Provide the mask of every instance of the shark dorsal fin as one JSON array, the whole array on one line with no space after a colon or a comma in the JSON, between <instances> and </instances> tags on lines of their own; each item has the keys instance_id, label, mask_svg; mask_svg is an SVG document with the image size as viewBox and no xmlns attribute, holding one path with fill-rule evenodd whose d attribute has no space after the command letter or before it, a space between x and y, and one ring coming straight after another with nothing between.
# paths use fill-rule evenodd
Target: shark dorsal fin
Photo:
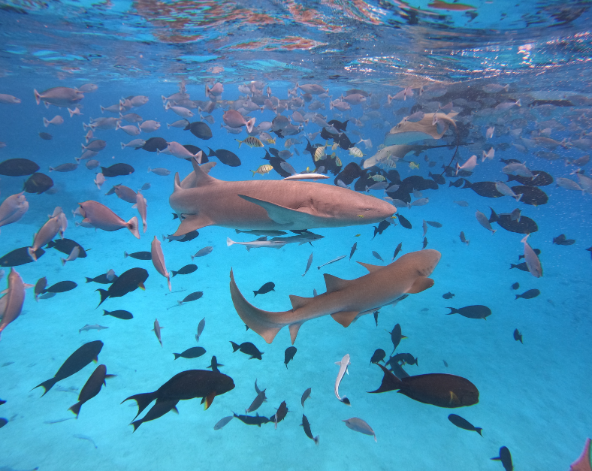
<instances>
[{"instance_id":1,"label":"shark dorsal fin","mask_svg":"<svg viewBox=\"0 0 592 471\"><path fill-rule=\"evenodd\" d=\"M358 261L357 263L358 263L368 270L371 274L372 273L380 269L385 268L382 266L374 265L361 262Z\"/></svg>"},{"instance_id":2,"label":"shark dorsal fin","mask_svg":"<svg viewBox=\"0 0 592 471\"><path fill-rule=\"evenodd\" d=\"M174 191L176 191L181 188L180 178L178 173L179 172L175 173L174 182Z\"/></svg>"},{"instance_id":3,"label":"shark dorsal fin","mask_svg":"<svg viewBox=\"0 0 592 471\"><path fill-rule=\"evenodd\" d=\"M210 161L202 166L200 166L195 158L192 158L191 161L194 171L194 187L198 187L217 182L218 180L214 178L209 176L208 174L211 169L215 164L214 162L210 163Z\"/></svg>"},{"instance_id":4,"label":"shark dorsal fin","mask_svg":"<svg viewBox=\"0 0 592 471\"><path fill-rule=\"evenodd\" d=\"M327 293L332 293L330 292L338 291L344 289L350 285L350 280L345 280L329 274L323 274L325 281Z\"/></svg>"},{"instance_id":5,"label":"shark dorsal fin","mask_svg":"<svg viewBox=\"0 0 592 471\"><path fill-rule=\"evenodd\" d=\"M331 314L333 319L344 327L348 327L355 319L359 313L358 311L342 311L335 313Z\"/></svg>"},{"instance_id":6,"label":"shark dorsal fin","mask_svg":"<svg viewBox=\"0 0 592 471\"><path fill-rule=\"evenodd\" d=\"M293 295L289 295L292 304L293 310L298 309L303 307L307 305L313 298L302 297Z\"/></svg>"}]
</instances>

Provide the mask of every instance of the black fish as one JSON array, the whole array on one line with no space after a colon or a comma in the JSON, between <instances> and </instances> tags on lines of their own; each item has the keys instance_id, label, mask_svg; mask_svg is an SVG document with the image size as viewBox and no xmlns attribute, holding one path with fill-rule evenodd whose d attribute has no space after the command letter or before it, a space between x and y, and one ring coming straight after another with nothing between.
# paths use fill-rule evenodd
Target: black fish
<instances>
[{"instance_id":1,"label":"black fish","mask_svg":"<svg viewBox=\"0 0 592 471\"><path fill-rule=\"evenodd\" d=\"M394 363L398 363L401 365L409 364L410 365L415 365L419 366L418 363L418 358L414 357L409 353L398 353L390 358L388 362L385 364L388 365Z\"/></svg>"},{"instance_id":2,"label":"black fish","mask_svg":"<svg viewBox=\"0 0 592 471\"><path fill-rule=\"evenodd\" d=\"M301 426L303 426L303 429L308 438L312 439L317 446L319 442L319 437L313 437L310 426L310 424L306 416L306 415L303 414L302 422Z\"/></svg>"},{"instance_id":3,"label":"black fish","mask_svg":"<svg viewBox=\"0 0 592 471\"><path fill-rule=\"evenodd\" d=\"M427 224L433 227L437 228L441 228L442 226L442 224L436 221L426 221Z\"/></svg>"},{"instance_id":4,"label":"black fish","mask_svg":"<svg viewBox=\"0 0 592 471\"><path fill-rule=\"evenodd\" d=\"M397 246L394 253L393 257L393 261L401 250L402 248L402 242L400 242Z\"/></svg>"},{"instance_id":5,"label":"black fish","mask_svg":"<svg viewBox=\"0 0 592 471\"><path fill-rule=\"evenodd\" d=\"M426 248L428 244L428 240L427 237L424 237L423 243L422 245L422 249L425 249Z\"/></svg>"},{"instance_id":6,"label":"black fish","mask_svg":"<svg viewBox=\"0 0 592 471\"><path fill-rule=\"evenodd\" d=\"M179 400L188 400L201 397L206 409L210 407L216 395L221 395L235 388L233 380L228 376L218 372L203 370L186 370L174 376L154 392L138 394L127 398L123 402L130 400L136 400L138 407L138 412L136 417L153 401L156 399L156 404L143 419L134 423L134 430L144 421L153 420L158 417L147 418L153 410L166 409L159 417L171 410ZM161 404L166 401L172 401L172 405L167 409Z\"/></svg>"},{"instance_id":7,"label":"black fish","mask_svg":"<svg viewBox=\"0 0 592 471\"><path fill-rule=\"evenodd\" d=\"M512 264L510 265L510 269L516 268L523 271L527 272L529 271L525 261L521 263L516 265L517 264Z\"/></svg>"},{"instance_id":8,"label":"black fish","mask_svg":"<svg viewBox=\"0 0 592 471\"><path fill-rule=\"evenodd\" d=\"M212 356L211 363L207 368L211 368L213 372L219 372L218 366L219 367L225 366L222 364L217 363L217 359L216 356Z\"/></svg>"},{"instance_id":9,"label":"black fish","mask_svg":"<svg viewBox=\"0 0 592 471\"><path fill-rule=\"evenodd\" d=\"M173 241L183 242L187 242L193 240L199 236L199 234L197 230L193 230L180 237L176 236L168 236L169 243Z\"/></svg>"},{"instance_id":10,"label":"black fish","mask_svg":"<svg viewBox=\"0 0 592 471\"><path fill-rule=\"evenodd\" d=\"M453 293L449 292L441 296L445 299L450 299L454 297L455 295Z\"/></svg>"},{"instance_id":11,"label":"black fish","mask_svg":"<svg viewBox=\"0 0 592 471\"><path fill-rule=\"evenodd\" d=\"M83 387L78 398L78 402L68 409L71 411L78 417L82 405L97 395L100 391L106 379L115 376L106 374L106 365L99 365L91 375Z\"/></svg>"},{"instance_id":12,"label":"black fish","mask_svg":"<svg viewBox=\"0 0 592 471\"><path fill-rule=\"evenodd\" d=\"M209 162L209 160L207 156L205 151L204 151L200 148L194 145L189 144L185 144L182 146L186 149L191 153L195 155L199 153L200 152L202 152L201 160L201 164L205 164L205 163ZM192 157L190 157L184 160L191 161Z\"/></svg>"},{"instance_id":13,"label":"black fish","mask_svg":"<svg viewBox=\"0 0 592 471\"><path fill-rule=\"evenodd\" d=\"M505 196L497 190L496 186L496 182L476 182L472 183L465 179L465 188L469 188L476 192L480 196L491 198L497 198ZM515 190L516 187L512 188ZM515 194L522 193L520 192Z\"/></svg>"},{"instance_id":14,"label":"black fish","mask_svg":"<svg viewBox=\"0 0 592 471\"><path fill-rule=\"evenodd\" d=\"M532 173L536 175L534 178L530 178L517 175L508 175L508 182L513 181L517 181L523 185L530 186L546 186L551 184L554 180L552 176L548 173L540 170L531 170Z\"/></svg>"},{"instance_id":15,"label":"black fish","mask_svg":"<svg viewBox=\"0 0 592 471\"><path fill-rule=\"evenodd\" d=\"M263 424L269 423L271 421L270 419L263 416L259 416L258 412L256 415L257 416L239 415L235 414L237 413L233 413L234 417L237 418L244 423L248 425L256 425L260 427Z\"/></svg>"},{"instance_id":16,"label":"black fish","mask_svg":"<svg viewBox=\"0 0 592 471\"><path fill-rule=\"evenodd\" d=\"M180 399L167 399L163 400L157 399L155 404L147 413L142 419L136 420L131 423L134 428L134 433L139 426L143 423L150 421L155 420L163 416L172 410L174 410L178 413L176 406Z\"/></svg>"},{"instance_id":17,"label":"black fish","mask_svg":"<svg viewBox=\"0 0 592 471\"><path fill-rule=\"evenodd\" d=\"M250 359L256 358L257 359L262 360L261 355L265 352L260 352L254 344L250 342L246 342L239 345L234 342L230 341L233 348L233 352L236 352L238 350L248 355L250 355Z\"/></svg>"},{"instance_id":18,"label":"black fish","mask_svg":"<svg viewBox=\"0 0 592 471\"><path fill-rule=\"evenodd\" d=\"M288 364L294 357L297 351L297 348L293 346L289 346L285 351L285 360L284 362L286 366L286 368L288 368Z\"/></svg>"},{"instance_id":19,"label":"black fish","mask_svg":"<svg viewBox=\"0 0 592 471\"><path fill-rule=\"evenodd\" d=\"M134 173L135 169L131 165L123 163L118 163L108 167L101 167L102 172L105 177L112 177L129 175Z\"/></svg>"},{"instance_id":20,"label":"black fish","mask_svg":"<svg viewBox=\"0 0 592 471\"><path fill-rule=\"evenodd\" d=\"M133 268L123 273L109 286L108 290L98 289L101 299L99 306L108 298L121 297L135 290L139 287L144 288L143 284L149 276L148 272L142 268Z\"/></svg>"},{"instance_id":21,"label":"black fish","mask_svg":"<svg viewBox=\"0 0 592 471\"><path fill-rule=\"evenodd\" d=\"M58 370L54 377L40 384L33 389L40 387L44 387L44 395L58 382L71 376L81 370L93 361L98 361L98 356L103 346L103 342L97 340L83 345L70 355Z\"/></svg>"},{"instance_id":22,"label":"black fish","mask_svg":"<svg viewBox=\"0 0 592 471\"><path fill-rule=\"evenodd\" d=\"M110 281L107 277L106 273L100 275L93 278L85 277L87 283L91 282L95 282L101 284L111 284L118 278L117 275L113 275L113 277Z\"/></svg>"},{"instance_id":23,"label":"black fish","mask_svg":"<svg viewBox=\"0 0 592 471\"><path fill-rule=\"evenodd\" d=\"M511 288L514 290L518 289L520 286L518 282L516 282L512 284Z\"/></svg>"},{"instance_id":24,"label":"black fish","mask_svg":"<svg viewBox=\"0 0 592 471\"><path fill-rule=\"evenodd\" d=\"M535 206L539 206L548 203L548 195L537 187L527 186L515 186L511 188L515 194L522 194L522 197L520 198L520 202L531 205Z\"/></svg>"},{"instance_id":25,"label":"black fish","mask_svg":"<svg viewBox=\"0 0 592 471\"><path fill-rule=\"evenodd\" d=\"M591 259L592 257L592 247L591 247L584 250L591 252Z\"/></svg>"},{"instance_id":26,"label":"black fish","mask_svg":"<svg viewBox=\"0 0 592 471\"><path fill-rule=\"evenodd\" d=\"M269 291L274 291L275 285L273 282L267 282L258 290L253 292L255 297L258 294L265 294L271 292Z\"/></svg>"},{"instance_id":27,"label":"black fish","mask_svg":"<svg viewBox=\"0 0 592 471\"><path fill-rule=\"evenodd\" d=\"M157 152L157 150L164 151L168 147L168 143L164 138L158 137L150 137L142 147L137 147L136 150L141 149L145 150L149 152Z\"/></svg>"},{"instance_id":28,"label":"black fish","mask_svg":"<svg viewBox=\"0 0 592 471\"><path fill-rule=\"evenodd\" d=\"M124 258L130 257L135 259L142 260L152 260L152 257L151 252L145 251L141 251L139 252L135 252L130 254L126 252L124 252Z\"/></svg>"},{"instance_id":29,"label":"black fish","mask_svg":"<svg viewBox=\"0 0 592 471\"><path fill-rule=\"evenodd\" d=\"M461 178L457 180L453 182L454 181L449 181L449 187L454 187L459 188L464 185L465 179Z\"/></svg>"},{"instance_id":30,"label":"black fish","mask_svg":"<svg viewBox=\"0 0 592 471\"><path fill-rule=\"evenodd\" d=\"M232 152L227 150L221 149L215 150L215 151L210 148L209 149L208 157L217 157L222 163L231 167L236 167L240 166L242 162L238 156Z\"/></svg>"},{"instance_id":31,"label":"black fish","mask_svg":"<svg viewBox=\"0 0 592 471\"><path fill-rule=\"evenodd\" d=\"M412 224L404 217L400 214L398 215L398 219L402 227L409 229L412 229Z\"/></svg>"},{"instance_id":32,"label":"black fish","mask_svg":"<svg viewBox=\"0 0 592 471\"><path fill-rule=\"evenodd\" d=\"M402 334L402 330L400 324L396 324L393 329L390 333L391 337L391 340L393 344L393 354L400 342L403 338L408 338Z\"/></svg>"},{"instance_id":33,"label":"black fish","mask_svg":"<svg viewBox=\"0 0 592 471\"><path fill-rule=\"evenodd\" d=\"M197 358L205 354L206 350L202 347L197 346L199 347L194 347L190 348L179 354L177 353L173 353L175 357L175 360L181 357L184 358L190 359Z\"/></svg>"},{"instance_id":34,"label":"black fish","mask_svg":"<svg viewBox=\"0 0 592 471\"><path fill-rule=\"evenodd\" d=\"M16 249L6 254L0 258L0 266L5 267L13 267L22 265L33 262L33 260L29 254L29 247L21 247L23 248ZM41 247L35 253L35 258L38 260L45 252Z\"/></svg>"},{"instance_id":35,"label":"black fish","mask_svg":"<svg viewBox=\"0 0 592 471\"><path fill-rule=\"evenodd\" d=\"M482 305L471 305L458 309L451 307L446 307L452 311L446 314L449 315L457 313L467 318L476 319L485 319L492 313L490 308Z\"/></svg>"},{"instance_id":36,"label":"black fish","mask_svg":"<svg viewBox=\"0 0 592 471\"><path fill-rule=\"evenodd\" d=\"M40 194L50 189L53 185L53 180L48 176L42 173L34 173L24 182L23 190L28 193Z\"/></svg>"},{"instance_id":37,"label":"black fish","mask_svg":"<svg viewBox=\"0 0 592 471\"><path fill-rule=\"evenodd\" d=\"M350 185L353 181L362 176L364 172L357 163L351 162L344 167L338 174L333 181L337 186L337 180L341 181L344 185Z\"/></svg>"},{"instance_id":38,"label":"black fish","mask_svg":"<svg viewBox=\"0 0 592 471\"><path fill-rule=\"evenodd\" d=\"M285 160L278 156L274 156L270 155L266 149L266 154L263 159L267 160L276 172L281 176L285 178L290 176L291 174L282 167L282 163L286 163Z\"/></svg>"},{"instance_id":39,"label":"black fish","mask_svg":"<svg viewBox=\"0 0 592 471\"><path fill-rule=\"evenodd\" d=\"M506 471L513 471L513 466L511 454L508 448L504 446L502 446L499 451L499 456L497 457L491 458L491 460L500 460L505 470Z\"/></svg>"},{"instance_id":40,"label":"black fish","mask_svg":"<svg viewBox=\"0 0 592 471\"><path fill-rule=\"evenodd\" d=\"M525 293L515 295L515 299L521 298L526 299L531 299L536 297L540 294L540 290L536 289L531 289L524 292Z\"/></svg>"},{"instance_id":41,"label":"black fish","mask_svg":"<svg viewBox=\"0 0 592 471\"><path fill-rule=\"evenodd\" d=\"M520 341L522 344L523 342L523 338L521 333L519 332L517 328L516 328L513 333L513 337L515 341Z\"/></svg>"},{"instance_id":42,"label":"black fish","mask_svg":"<svg viewBox=\"0 0 592 471\"><path fill-rule=\"evenodd\" d=\"M370 393L379 393L396 390L400 393L416 401L445 408L455 408L473 405L478 403L479 399L479 391L470 381L462 377L446 374L427 374L414 376L410 376L400 379L393 374L385 367L379 364L378 366L383 370L384 375L380 388Z\"/></svg>"},{"instance_id":43,"label":"black fish","mask_svg":"<svg viewBox=\"0 0 592 471\"><path fill-rule=\"evenodd\" d=\"M334 138L334 142L337 142L340 148L346 150L347 150L355 146L355 143L352 143L348 137L345 133L341 133L341 134L335 137Z\"/></svg>"},{"instance_id":44,"label":"black fish","mask_svg":"<svg viewBox=\"0 0 592 471\"><path fill-rule=\"evenodd\" d=\"M109 315L116 318L124 320L128 320L133 318L133 316L129 311L123 310L110 311L104 310L104 314L102 315Z\"/></svg>"},{"instance_id":45,"label":"black fish","mask_svg":"<svg viewBox=\"0 0 592 471\"><path fill-rule=\"evenodd\" d=\"M558 236L553 238L553 244L566 246L573 245L576 241L573 239L567 239L565 235L566 234L561 234Z\"/></svg>"},{"instance_id":46,"label":"black fish","mask_svg":"<svg viewBox=\"0 0 592 471\"><path fill-rule=\"evenodd\" d=\"M182 301L178 301L179 305L180 304L187 302L194 301L199 299L203 296L203 292L201 291L197 291L199 292L194 292L185 297Z\"/></svg>"},{"instance_id":47,"label":"black fish","mask_svg":"<svg viewBox=\"0 0 592 471\"><path fill-rule=\"evenodd\" d=\"M466 239L466 237L463 230L462 232L461 230L460 234L460 238L461 242L466 244L469 245L470 241Z\"/></svg>"},{"instance_id":48,"label":"black fish","mask_svg":"<svg viewBox=\"0 0 592 471\"><path fill-rule=\"evenodd\" d=\"M355 242L352 247L350 251L350 254L349 259L350 261L357 248L357 242Z\"/></svg>"},{"instance_id":49,"label":"black fish","mask_svg":"<svg viewBox=\"0 0 592 471\"><path fill-rule=\"evenodd\" d=\"M474 431L478 433L482 436L482 428L478 427L475 427L471 424L465 419L459 416L451 413L448 417L449 421L458 427L470 431Z\"/></svg>"},{"instance_id":50,"label":"black fish","mask_svg":"<svg viewBox=\"0 0 592 471\"><path fill-rule=\"evenodd\" d=\"M179 274L183 275L188 274L195 272L198 268L197 265L193 264L189 264L176 271L172 270L172 273L173 277Z\"/></svg>"},{"instance_id":51,"label":"black fish","mask_svg":"<svg viewBox=\"0 0 592 471\"><path fill-rule=\"evenodd\" d=\"M389 221L388 220L384 220L380 222L378 226L373 226L374 228L374 234L373 238L375 238L377 234L380 235L391 225Z\"/></svg>"},{"instance_id":52,"label":"black fish","mask_svg":"<svg viewBox=\"0 0 592 471\"><path fill-rule=\"evenodd\" d=\"M14 176L14 177L31 175L38 171L40 168L36 163L30 160L26 159L16 158L18 159L9 159L4 161L0 163L0 175L9 176Z\"/></svg>"},{"instance_id":53,"label":"black fish","mask_svg":"<svg viewBox=\"0 0 592 471\"><path fill-rule=\"evenodd\" d=\"M288 409L285 401L283 401L280 405L276 412L277 413L273 416L269 419L274 422L277 428L277 424L285 418L289 410Z\"/></svg>"},{"instance_id":54,"label":"black fish","mask_svg":"<svg viewBox=\"0 0 592 471\"><path fill-rule=\"evenodd\" d=\"M63 281L55 284L44 290L44 294L45 292L54 293L61 293L66 292L72 290L77 287L76 283L72 281Z\"/></svg>"},{"instance_id":55,"label":"black fish","mask_svg":"<svg viewBox=\"0 0 592 471\"><path fill-rule=\"evenodd\" d=\"M75 241L70 239L65 238L63 239L58 239L54 241L50 241L47 245L47 248L54 248L59 251L67 255L69 255L75 247L79 247L79 253L78 258L86 258L87 254L83 247Z\"/></svg>"},{"instance_id":56,"label":"black fish","mask_svg":"<svg viewBox=\"0 0 592 471\"><path fill-rule=\"evenodd\" d=\"M498 215L490 206L491 214L489 220L490 223L496 222L503 228L508 231L523 234L530 234L538 231L538 226L535 221L525 216L520 216L519 220L513 220L510 214L504 214Z\"/></svg>"},{"instance_id":57,"label":"black fish","mask_svg":"<svg viewBox=\"0 0 592 471\"><path fill-rule=\"evenodd\" d=\"M0 405L2 405L6 403L6 401L1 399L0 400Z\"/></svg>"},{"instance_id":58,"label":"black fish","mask_svg":"<svg viewBox=\"0 0 592 471\"><path fill-rule=\"evenodd\" d=\"M202 122L194 122L187 125L183 130L188 130L195 136L201 139L205 140L209 140L213 136L212 132L210 128L206 123Z\"/></svg>"},{"instance_id":59,"label":"black fish","mask_svg":"<svg viewBox=\"0 0 592 471\"><path fill-rule=\"evenodd\" d=\"M373 312L373 316L375 321L376 327L378 324L378 317L379 311L377 310Z\"/></svg>"},{"instance_id":60,"label":"black fish","mask_svg":"<svg viewBox=\"0 0 592 471\"><path fill-rule=\"evenodd\" d=\"M0 428L3 428L8 422L8 420L4 418L0 418Z\"/></svg>"},{"instance_id":61,"label":"black fish","mask_svg":"<svg viewBox=\"0 0 592 471\"><path fill-rule=\"evenodd\" d=\"M439 185L443 185L445 184L445 180L443 176L439 174L433 174L430 172L427 174Z\"/></svg>"},{"instance_id":62,"label":"black fish","mask_svg":"<svg viewBox=\"0 0 592 471\"><path fill-rule=\"evenodd\" d=\"M53 137L51 134L44 132L39 132L39 137L43 139L44 140L48 141L53 139Z\"/></svg>"},{"instance_id":63,"label":"black fish","mask_svg":"<svg viewBox=\"0 0 592 471\"><path fill-rule=\"evenodd\" d=\"M347 124L349 120L344 121L346 122L341 122L337 120L334 119L330 121L326 124L332 125L336 130L340 132L348 130L347 129Z\"/></svg>"},{"instance_id":64,"label":"black fish","mask_svg":"<svg viewBox=\"0 0 592 471\"><path fill-rule=\"evenodd\" d=\"M370 363L377 363L384 360L386 353L383 349L376 349L371 358Z\"/></svg>"}]
</instances>

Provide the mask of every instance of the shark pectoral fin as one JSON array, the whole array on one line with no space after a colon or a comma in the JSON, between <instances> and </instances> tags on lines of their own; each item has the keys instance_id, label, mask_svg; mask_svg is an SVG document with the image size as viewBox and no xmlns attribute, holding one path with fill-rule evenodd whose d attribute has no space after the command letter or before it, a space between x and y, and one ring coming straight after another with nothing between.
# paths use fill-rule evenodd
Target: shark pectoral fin
<instances>
[{"instance_id":1,"label":"shark pectoral fin","mask_svg":"<svg viewBox=\"0 0 592 471\"><path fill-rule=\"evenodd\" d=\"M434 284L434 280L426 277L418 277L415 281L412 286L407 292L411 294L416 294L421 292L427 289L432 287Z\"/></svg>"},{"instance_id":2,"label":"shark pectoral fin","mask_svg":"<svg viewBox=\"0 0 592 471\"><path fill-rule=\"evenodd\" d=\"M265 209L270 219L279 224L290 225L296 225L304 227L310 226L314 226L315 217L303 211L299 211L269 202L261 200L244 195L237 195L245 200L258 205Z\"/></svg>"},{"instance_id":3,"label":"shark pectoral fin","mask_svg":"<svg viewBox=\"0 0 592 471\"><path fill-rule=\"evenodd\" d=\"M307 305L313 298L302 297L293 295L289 295L290 300L292 304L293 309L295 310L303 307Z\"/></svg>"},{"instance_id":4,"label":"shark pectoral fin","mask_svg":"<svg viewBox=\"0 0 592 471\"><path fill-rule=\"evenodd\" d=\"M296 338L300 327L301 327L302 323L303 322L299 323L295 323L290 325L289 328L291 339L292 346L294 343Z\"/></svg>"},{"instance_id":5,"label":"shark pectoral fin","mask_svg":"<svg viewBox=\"0 0 592 471\"><path fill-rule=\"evenodd\" d=\"M173 235L176 236L181 236L193 231L213 224L213 221L208 217L204 215L186 215L179 226L177 230Z\"/></svg>"},{"instance_id":6,"label":"shark pectoral fin","mask_svg":"<svg viewBox=\"0 0 592 471\"><path fill-rule=\"evenodd\" d=\"M332 318L344 327L348 327L355 319L359 315L359 311L342 311L335 313L331 314Z\"/></svg>"},{"instance_id":7,"label":"shark pectoral fin","mask_svg":"<svg viewBox=\"0 0 592 471\"><path fill-rule=\"evenodd\" d=\"M329 274L323 274L326 284L327 294L332 292L341 290L347 287L351 284L351 280L345 280Z\"/></svg>"},{"instance_id":8,"label":"shark pectoral fin","mask_svg":"<svg viewBox=\"0 0 592 471\"><path fill-rule=\"evenodd\" d=\"M358 261L357 263L358 263L368 270L370 274L380 269L385 268L382 266L368 264L361 262Z\"/></svg>"}]
</instances>

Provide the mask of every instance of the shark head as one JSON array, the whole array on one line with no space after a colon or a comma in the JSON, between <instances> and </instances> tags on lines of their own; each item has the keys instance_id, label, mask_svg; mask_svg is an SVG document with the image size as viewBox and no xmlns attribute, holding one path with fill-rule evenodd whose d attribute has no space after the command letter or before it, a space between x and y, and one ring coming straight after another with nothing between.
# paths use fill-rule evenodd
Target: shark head
<instances>
[{"instance_id":1,"label":"shark head","mask_svg":"<svg viewBox=\"0 0 592 471\"><path fill-rule=\"evenodd\" d=\"M325 199L318 201L312 203L317 214L321 214L333 221L335 223L328 226L334 225L337 227L345 225L361 225L377 223L392 216L396 212L396 208L392 205L385 201L375 197L344 189L344 191L339 193L337 198L333 198L329 201Z\"/></svg>"}]
</instances>

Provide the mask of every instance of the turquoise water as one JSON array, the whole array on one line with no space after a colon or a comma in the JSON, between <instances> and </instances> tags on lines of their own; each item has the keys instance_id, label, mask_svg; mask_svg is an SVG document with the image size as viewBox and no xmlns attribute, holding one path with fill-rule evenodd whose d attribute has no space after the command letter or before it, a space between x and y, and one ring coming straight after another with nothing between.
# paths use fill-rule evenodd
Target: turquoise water
<instances>
[{"instance_id":1,"label":"turquoise water","mask_svg":"<svg viewBox=\"0 0 592 471\"><path fill-rule=\"evenodd\" d=\"M50 247L39 260L14 267L25 283L74 281L77 288L36 302L32 286L27 290L21 315L1 332L0 350L0 412L0 469L80 470L307 469L502 470L503 464L492 460L505 445L517 470L568 470L592 432L588 412L591 381L590 261L590 190L569 190L561 179L587 182L591 116L589 2L514 4L499 2L452 3L404 2L299 2L244 4L237 2L119 2L7 3L0 10L0 93L18 97L20 104L0 104L0 163L13 158L30 159L54 182L43 194L25 193L30 208L19 221L0 227L0 256L26 246L58 205L69 219L65 236L83 246L88 256L61 265L64 254ZM314 158L306 151L307 139L339 158L343 167L372 158L384 144L415 145L397 162L381 162L366 172L396 180L421 175L433 188L406 192L410 201L429 198L426 205L398 208L390 226L374 238L374 224L310 229L324 238L301 245L246 250L225 240L245 242L258 237L214 225L198 229L199 237L187 242L161 241L168 272L195 262L198 271L171 278L172 293L152 262L124 256L124 252L150 251L151 241L178 230L169 201L177 171L182 179L192 171L190 162L165 154L120 147L133 139L152 137L236 153L242 165L230 168L214 156L210 176L225 181L281 180L277 171L252 176L271 148L284 151L287 138L299 139L287 161L299 173L316 168ZM423 221L438 222L442 227L427 226L427 247L441 252L432 287L379 310L378 318L365 314L345 329L327 315L304 323L294 344L298 351L286 369L284 354L291 343L287 327L270 344L243 324L228 290L232 268L239 290L257 308L275 312L291 310L290 295L308 297L325 292L324 273L351 280L368 273L358 262L387 266L401 242L400 257L424 248ZM249 93L238 89L258 80L263 94L290 101L295 85L320 84L329 94L291 105L280 114L311 113L309 122L294 136L279 137L259 148L236 143L248 137L244 127L236 136L221 128L223 114ZM399 323L405 337L395 351L418 357L418 365L403 365L408 375L449 374L467 379L479 389L479 403L454 409L422 403L395 392L367 394L379 387L384 373L369 361L377 348L392 353L390 332ZM178 409L133 430L136 402L121 402L132 395L154 391L182 370L207 370L213 354L236 386L205 409L198 398L178 402ZM123 162L135 168L133 174L107 178L99 191L94 181L101 168L87 169L84 161L71 173L48 170L79 158L90 118L119 115L100 111L126 97L145 95L149 102L128 111L161 123L159 130L130 137L121 130L94 130L94 136L107 144L94 158L104 167ZM492 198L449 185L461 176L444 174L444 166L464 163L474 154L479 162L464 183L508 181L503 160L515 159L537 174L545 171L554 181L540 188L549 199L534 206L507 196ZM118 183L138 191L147 182L148 228L138 241L126 228L113 232L79 226L72 212L84 200L101 202L126 221L139 213L131 204L107 192ZM508 231L492 221L493 234L477 222L476 210L490 216L490 206L499 215L519 209L539 226L527 242L541 251L542 278L511 267L524 252L523 234ZM161 97L177 93L182 82L193 101L191 122L207 118L214 137L205 141L182 129L166 126L182 118L164 109ZM100 304L99 284L85 282L112 269L119 275L136 266L149 272L144 288ZM425 134L404 139L395 126L416 111L433 114L441 106L453 121L438 140ZM74 350L96 339L104 342L98 361L56 384L45 396L37 385L53 376ZM34 94L56 87L81 87L89 82L99 86L77 103L82 114L71 117L65 107L36 105ZM218 431L213 428L223 417L244 413L256 396L255 379L268 400L248 415L272 417L284 400L289 411L283 422L248 425L235 418ZM358 158L318 134L322 127L312 121L314 111L327 120L349 121L344 132L364 155ZM112 375L97 395L83 405L78 419L68 410L99 363ZM449 308L483 304L492 311L486 321L448 314ZM21 191L28 176L0 176L0 201ZM353 88L372 95L343 112L329 104ZM349 407L334 398L339 361L348 353L352 362L338 390L352 401ZM219 81L225 88L211 113L197 112L210 101L203 90ZM347 428L343 420L360 417L374 430L377 440ZM404 194L366 189L367 182L349 188L390 202ZM252 342L263 354L261 362L233 349L230 343ZM456 414L483 430L482 435L453 426L447 415ZM174 360L174 354L200 345L207 352L198 358ZM256 125L274 120L275 111L250 111ZM103 309L131 311L131 321L103 315ZM336 186L338 169L314 184ZM255 297L250 294L269 281L276 290ZM302 430L305 413L318 446ZM387 99L409 87L414 94L406 99ZM198 290L202 298L179 306L178 302ZM541 290L533 299L515 299L531 288ZM563 246L553 242L561 233L576 242ZM192 261L191 256L208 245L213 252ZM58 114L65 120L62 125L42 125ZM206 325L197 344L194 336L203 317ZM160 344L153 331L156 318L162 328ZM482 154L493 146L495 156L482 162ZM10 269L7 263L1 283L5 290ZM307 388L313 391L302 407L300 398ZM435 184L429 173L444 177L445 184ZM147 171L166 167L166 177ZM402 227L399 215L410 221L412 229ZM523 335L523 344L513 338L515 328ZM107 328L79 331L88 324ZM303 277L311 252L313 265ZM340 255L346 258L317 269ZM491 93L491 85L509 86ZM460 242L461 230L471 244ZM321 109L308 109L317 100Z\"/></svg>"}]
</instances>

